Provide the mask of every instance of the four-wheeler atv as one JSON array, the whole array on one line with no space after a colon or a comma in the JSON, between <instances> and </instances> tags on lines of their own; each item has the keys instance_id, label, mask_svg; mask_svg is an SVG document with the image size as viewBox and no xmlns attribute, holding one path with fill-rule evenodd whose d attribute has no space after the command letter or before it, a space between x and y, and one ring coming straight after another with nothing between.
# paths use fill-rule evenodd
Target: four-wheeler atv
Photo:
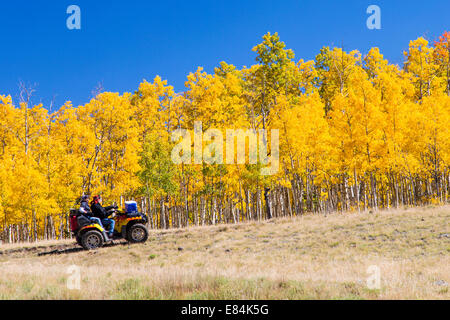
<instances>
[{"instance_id":1,"label":"four-wheeler atv","mask_svg":"<svg viewBox=\"0 0 450 320\"><path fill-rule=\"evenodd\" d=\"M87 250L96 249L103 246L104 243L119 239L125 239L132 243L142 243L148 240L148 230L145 225L148 221L147 216L138 212L132 213L128 213L120 212L114 209L107 213L112 213L115 221L115 225L113 237L111 238L107 235L106 230L100 225L92 221L75 209L70 209L70 225L72 232L76 239L77 243Z\"/></svg>"}]
</instances>

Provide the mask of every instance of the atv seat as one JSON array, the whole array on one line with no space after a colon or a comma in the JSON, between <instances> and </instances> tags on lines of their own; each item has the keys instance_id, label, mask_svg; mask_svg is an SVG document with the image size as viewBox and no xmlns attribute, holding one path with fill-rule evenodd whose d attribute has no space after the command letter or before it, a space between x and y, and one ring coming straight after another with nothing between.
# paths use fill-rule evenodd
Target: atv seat
<instances>
[{"instance_id":1,"label":"atv seat","mask_svg":"<svg viewBox=\"0 0 450 320\"><path fill-rule=\"evenodd\" d=\"M93 224L93 223L90 219L83 215L79 215L77 218L78 226L81 228L91 224Z\"/></svg>"}]
</instances>

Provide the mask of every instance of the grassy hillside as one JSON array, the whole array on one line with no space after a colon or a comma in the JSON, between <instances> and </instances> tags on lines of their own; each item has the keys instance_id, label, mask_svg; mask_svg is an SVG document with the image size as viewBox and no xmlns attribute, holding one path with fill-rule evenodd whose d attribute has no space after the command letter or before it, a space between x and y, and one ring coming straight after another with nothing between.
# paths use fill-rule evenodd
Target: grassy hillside
<instances>
[{"instance_id":1,"label":"grassy hillside","mask_svg":"<svg viewBox=\"0 0 450 320\"><path fill-rule=\"evenodd\" d=\"M70 241L22 245L0 246L0 299L264 299L449 299L450 267L450 206L376 212L320 215L306 215L302 217L251 223L161 231L152 231L148 243L141 245L131 245L120 243L91 252L82 251ZM68 276L67 269L71 264L81 267L81 290L69 290L66 284ZM381 289L369 289L366 284L367 270L370 265L379 266L381 274Z\"/></svg>"}]
</instances>

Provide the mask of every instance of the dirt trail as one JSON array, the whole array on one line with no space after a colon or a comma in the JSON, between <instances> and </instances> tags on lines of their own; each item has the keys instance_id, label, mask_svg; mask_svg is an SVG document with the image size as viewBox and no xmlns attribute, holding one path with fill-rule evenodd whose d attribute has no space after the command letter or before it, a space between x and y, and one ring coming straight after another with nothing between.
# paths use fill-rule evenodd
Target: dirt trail
<instances>
[{"instance_id":1,"label":"dirt trail","mask_svg":"<svg viewBox=\"0 0 450 320\"><path fill-rule=\"evenodd\" d=\"M62 240L60 244L56 240L52 243L46 244L41 242L33 243L28 243L0 246L0 257L7 257L9 258L31 256L40 256L56 254L62 254L83 251L84 249L79 246L73 238L73 241L67 240ZM166 235L175 233L176 234L187 232L190 229L172 229L170 230L166 230L150 231L151 235L156 239L160 240ZM119 245L125 245L129 243L125 240L119 239L121 240L114 240L114 244L105 244L103 248L113 247Z\"/></svg>"},{"instance_id":2,"label":"dirt trail","mask_svg":"<svg viewBox=\"0 0 450 320\"><path fill-rule=\"evenodd\" d=\"M83 251L85 250L81 247L73 239L73 243L68 243L52 244L44 245L37 243L35 245L31 244L26 247L21 247L8 249L4 249L0 248L0 257L17 258L22 258L28 256L40 256L61 254L65 254ZM115 240L113 244L107 244L103 246L104 248L113 247L119 245L124 245L128 243L124 240Z\"/></svg>"},{"instance_id":3,"label":"dirt trail","mask_svg":"<svg viewBox=\"0 0 450 320\"><path fill-rule=\"evenodd\" d=\"M0 256L29 255L41 255L46 253L55 252L62 252L69 249L75 249L80 247L75 243L71 244L64 244L46 245L42 245L36 244L36 246L24 247L15 248L11 249L4 249L0 248Z\"/></svg>"}]
</instances>

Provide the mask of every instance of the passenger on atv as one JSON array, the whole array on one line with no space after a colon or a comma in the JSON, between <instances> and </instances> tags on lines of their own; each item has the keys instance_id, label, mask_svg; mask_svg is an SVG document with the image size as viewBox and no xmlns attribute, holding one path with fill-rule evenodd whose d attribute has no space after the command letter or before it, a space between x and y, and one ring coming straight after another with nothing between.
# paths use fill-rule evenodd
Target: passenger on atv
<instances>
[{"instance_id":1,"label":"passenger on atv","mask_svg":"<svg viewBox=\"0 0 450 320\"><path fill-rule=\"evenodd\" d=\"M91 204L91 210L93 214L93 216L100 219L103 226L109 230L108 233L109 238L112 238L114 233L115 221L112 219L107 218L113 213L113 209L118 209L118 207L116 206L111 206L103 207L101 204L102 200L100 196L94 196L92 201Z\"/></svg>"}]
</instances>

